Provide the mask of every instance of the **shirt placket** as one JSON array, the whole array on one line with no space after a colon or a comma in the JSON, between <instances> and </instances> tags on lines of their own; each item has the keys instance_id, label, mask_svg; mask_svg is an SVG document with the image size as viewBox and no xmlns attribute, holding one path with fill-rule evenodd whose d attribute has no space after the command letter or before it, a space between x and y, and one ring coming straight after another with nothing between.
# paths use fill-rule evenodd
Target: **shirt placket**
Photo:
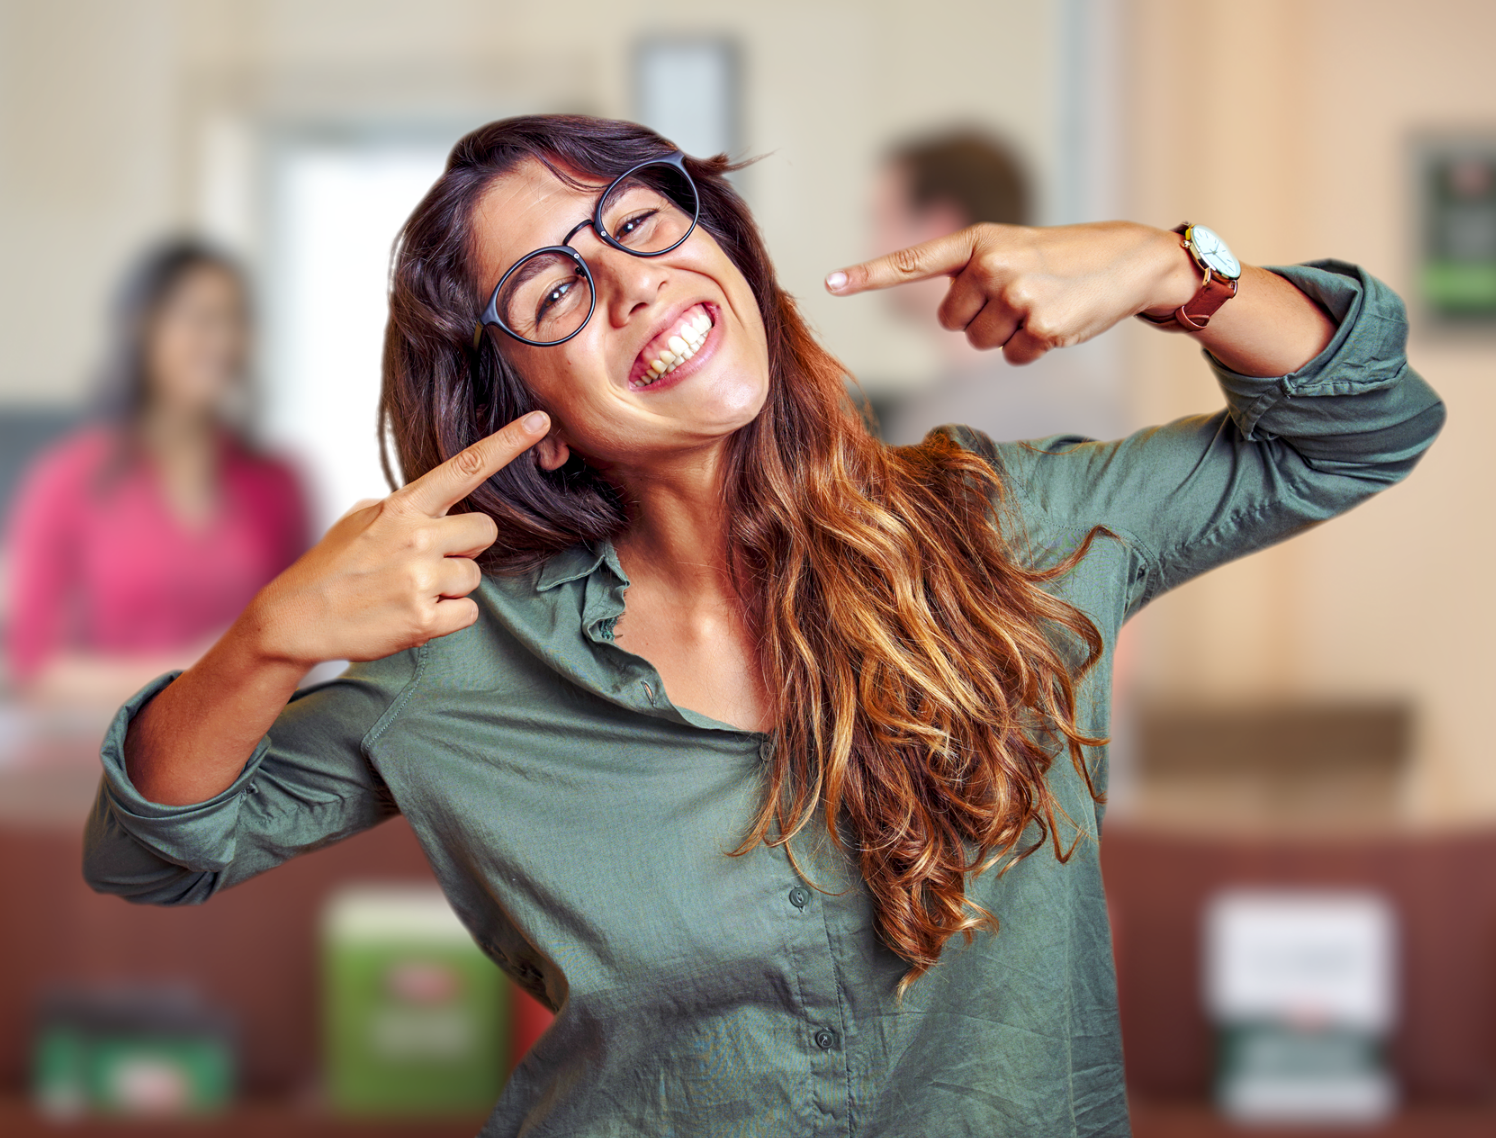
<instances>
[{"instance_id":1,"label":"shirt placket","mask_svg":"<svg viewBox=\"0 0 1496 1138\"><path fill-rule=\"evenodd\" d=\"M841 994L828 919L827 905L835 903L835 897L811 887L795 871L787 853L780 851L781 856L770 862L782 878L775 902L788 926L785 939L793 966L799 1028L796 1036L805 1053L809 1070L809 1118L815 1138L846 1138L850 1135L849 1076L847 1053L847 1013ZM760 747L760 757L766 762L772 754L772 740L765 740Z\"/></svg>"},{"instance_id":2,"label":"shirt placket","mask_svg":"<svg viewBox=\"0 0 1496 1138\"><path fill-rule=\"evenodd\" d=\"M787 853L781 850L779 857L766 860L779 880L769 894L786 926L785 943L793 971L791 989L796 993L797 1007L785 1011L797 1018L795 1037L804 1054L809 1074L805 1111L812 1138L850 1138L850 1122L846 1008L841 995L825 905L831 899L805 883L796 873ZM615 649L613 628L624 610L619 573L606 559L591 574L586 585L582 617L584 635L618 671L621 694L644 713L672 710L657 672L641 660ZM759 749L761 762L772 756L772 739L762 739Z\"/></svg>"}]
</instances>

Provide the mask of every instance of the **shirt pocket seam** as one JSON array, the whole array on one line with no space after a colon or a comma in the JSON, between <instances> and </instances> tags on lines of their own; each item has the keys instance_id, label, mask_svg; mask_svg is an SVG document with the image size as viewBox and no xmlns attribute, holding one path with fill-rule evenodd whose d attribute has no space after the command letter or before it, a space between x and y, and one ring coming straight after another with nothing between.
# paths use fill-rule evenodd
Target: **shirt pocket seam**
<instances>
[{"instance_id":1,"label":"shirt pocket seam","mask_svg":"<svg viewBox=\"0 0 1496 1138\"><path fill-rule=\"evenodd\" d=\"M372 759L373 748L403 710L404 705L423 678L429 658L429 645L421 645L416 650L416 666L410 678L396 695L390 704L360 741L360 748L365 757Z\"/></svg>"}]
</instances>

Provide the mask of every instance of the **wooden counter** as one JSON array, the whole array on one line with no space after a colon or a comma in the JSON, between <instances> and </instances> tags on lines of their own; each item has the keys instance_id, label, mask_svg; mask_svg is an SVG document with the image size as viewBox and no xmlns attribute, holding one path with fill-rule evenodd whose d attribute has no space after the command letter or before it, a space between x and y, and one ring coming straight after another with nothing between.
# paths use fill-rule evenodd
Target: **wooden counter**
<instances>
[{"instance_id":1,"label":"wooden counter","mask_svg":"<svg viewBox=\"0 0 1496 1138\"><path fill-rule=\"evenodd\" d=\"M1369 1128L1279 1126L1255 1128L1238 1127L1223 1119L1206 1104L1155 1102L1135 1099L1130 1103L1134 1138L1302 1138L1491 1138L1496 1135L1496 1110L1476 1107L1425 1107L1409 1109L1385 1124Z\"/></svg>"},{"instance_id":2,"label":"wooden counter","mask_svg":"<svg viewBox=\"0 0 1496 1138\"><path fill-rule=\"evenodd\" d=\"M358 1120L335 1118L303 1106L252 1100L240 1104L225 1115L193 1120L146 1119L128 1120L104 1119L56 1122L38 1116L24 1099L0 1096L0 1133L7 1138L128 1138L148 1135L152 1138L353 1138L473 1138L485 1120L480 1117L407 1120Z\"/></svg>"}]
</instances>

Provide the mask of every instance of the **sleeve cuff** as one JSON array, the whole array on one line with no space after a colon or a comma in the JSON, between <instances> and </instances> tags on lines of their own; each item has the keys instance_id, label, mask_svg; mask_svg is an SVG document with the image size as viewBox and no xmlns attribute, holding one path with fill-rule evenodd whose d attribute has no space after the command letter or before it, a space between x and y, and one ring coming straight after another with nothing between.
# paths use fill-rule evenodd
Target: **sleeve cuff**
<instances>
[{"instance_id":1,"label":"sleeve cuff","mask_svg":"<svg viewBox=\"0 0 1496 1138\"><path fill-rule=\"evenodd\" d=\"M1321 305L1339 327L1325 349L1296 372L1276 377L1249 377L1229 370L1207 352L1203 353L1226 394L1229 412L1247 439L1253 441L1265 417L1284 399L1357 394L1396 382L1404 370L1407 326L1403 303L1389 288L1357 266L1331 259L1302 264L1269 268Z\"/></svg>"},{"instance_id":2,"label":"sleeve cuff","mask_svg":"<svg viewBox=\"0 0 1496 1138\"><path fill-rule=\"evenodd\" d=\"M121 828L163 858L196 871L220 872L234 860L235 833L242 796L251 785L270 743L262 738L237 779L220 793L202 802L178 806L150 802L133 786L125 766L123 748L129 724L143 707L181 674L179 670L156 678L134 695L119 709L103 737L101 752L104 776L104 797Z\"/></svg>"}]
</instances>

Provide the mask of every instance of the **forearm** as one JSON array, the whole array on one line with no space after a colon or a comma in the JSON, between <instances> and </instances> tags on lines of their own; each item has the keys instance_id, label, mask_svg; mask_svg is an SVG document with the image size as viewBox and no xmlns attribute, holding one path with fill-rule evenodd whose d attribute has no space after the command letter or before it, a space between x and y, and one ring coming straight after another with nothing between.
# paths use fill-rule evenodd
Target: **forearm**
<instances>
[{"instance_id":1,"label":"forearm","mask_svg":"<svg viewBox=\"0 0 1496 1138\"><path fill-rule=\"evenodd\" d=\"M211 650L150 702L132 722L124 746L127 773L138 791L148 800L165 805L185 805L207 800L231 785L297 688L307 669L305 665L265 652L260 608L252 604Z\"/></svg>"},{"instance_id":2,"label":"forearm","mask_svg":"<svg viewBox=\"0 0 1496 1138\"><path fill-rule=\"evenodd\" d=\"M1323 309L1287 280L1264 269L1244 264L1237 294L1214 313L1205 329L1190 334L1226 368L1243 375L1262 377L1286 375L1297 371L1323 351L1333 338L1337 327ZM1158 252L1160 272L1153 303L1146 311L1153 316L1164 316L1190 300L1201 286L1201 272L1181 245L1177 233L1162 232Z\"/></svg>"}]
</instances>

